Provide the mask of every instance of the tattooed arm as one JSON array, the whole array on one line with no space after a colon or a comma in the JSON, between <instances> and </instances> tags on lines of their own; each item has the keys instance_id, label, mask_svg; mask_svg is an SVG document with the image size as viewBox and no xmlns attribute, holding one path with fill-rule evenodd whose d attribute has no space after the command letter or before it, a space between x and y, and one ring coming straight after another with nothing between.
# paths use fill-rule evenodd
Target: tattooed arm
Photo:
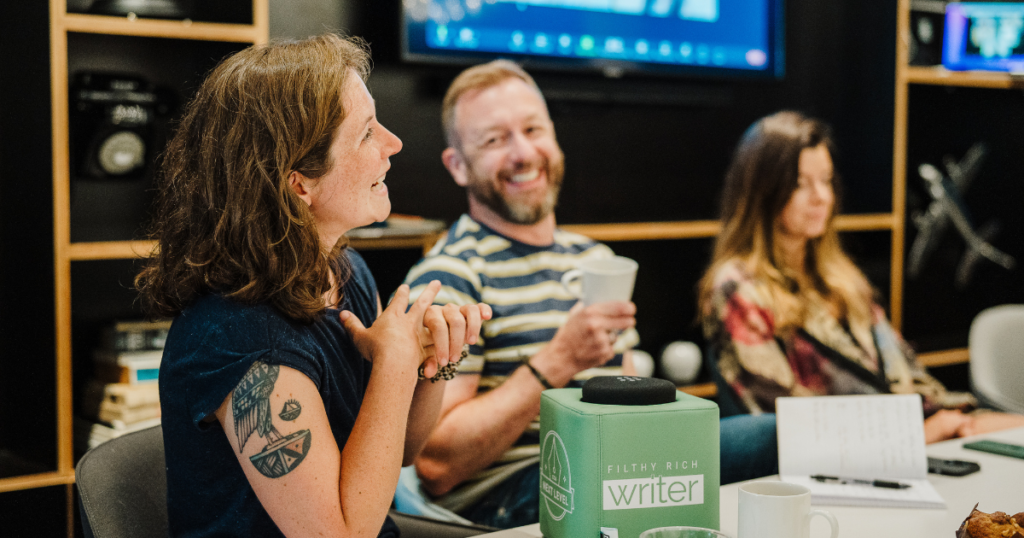
<instances>
[{"instance_id":1,"label":"tattooed arm","mask_svg":"<svg viewBox=\"0 0 1024 538\"><path fill-rule=\"evenodd\" d=\"M350 312L342 312L342 320L362 352L374 364L357 418L344 448L336 445L319 392L309 378L292 368L256 363L215 413L249 481L264 508L285 536L377 537L394 494L405 449L407 419L417 383L417 369L423 359L419 339L423 317L440 285L432 285L408 311L408 287L400 288L391 304L368 330Z\"/></svg>"}]
</instances>

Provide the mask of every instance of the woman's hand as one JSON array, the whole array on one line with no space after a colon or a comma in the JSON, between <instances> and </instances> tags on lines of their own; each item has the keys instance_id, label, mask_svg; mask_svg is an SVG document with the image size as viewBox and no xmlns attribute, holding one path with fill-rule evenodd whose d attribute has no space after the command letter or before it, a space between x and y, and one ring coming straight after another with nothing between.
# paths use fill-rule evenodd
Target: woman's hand
<instances>
[{"instance_id":1,"label":"woman's hand","mask_svg":"<svg viewBox=\"0 0 1024 538\"><path fill-rule=\"evenodd\" d=\"M443 306L433 305L426 310L423 319L423 330L419 333L424 355L424 376L428 378L433 377L439 368L459 359L464 345L477 343L483 320L490 320L493 312L487 304L477 304L458 306L451 303Z\"/></svg>"},{"instance_id":2,"label":"woman's hand","mask_svg":"<svg viewBox=\"0 0 1024 538\"><path fill-rule=\"evenodd\" d=\"M970 431L973 427L973 418L957 410L946 410L945 409L937 412L924 421L925 439L928 444L962 436L965 431Z\"/></svg>"},{"instance_id":3,"label":"woman's hand","mask_svg":"<svg viewBox=\"0 0 1024 538\"><path fill-rule=\"evenodd\" d=\"M396 363L396 367L410 367L414 372L426 358L421 340L425 314L432 304L441 286L439 281L433 281L426 288L417 300L409 307L409 286L403 284L397 290L393 299L367 330L357 316L347 310L340 313L340 318L361 354L376 365L384 361L402 361Z\"/></svg>"}]
</instances>

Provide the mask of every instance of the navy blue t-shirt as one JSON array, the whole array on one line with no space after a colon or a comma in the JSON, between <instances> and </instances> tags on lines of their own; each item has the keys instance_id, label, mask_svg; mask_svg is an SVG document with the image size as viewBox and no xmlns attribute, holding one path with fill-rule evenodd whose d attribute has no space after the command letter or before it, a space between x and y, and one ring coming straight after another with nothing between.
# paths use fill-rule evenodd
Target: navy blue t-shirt
<instances>
[{"instance_id":1,"label":"navy blue t-shirt","mask_svg":"<svg viewBox=\"0 0 1024 538\"><path fill-rule=\"evenodd\" d=\"M167 475L169 520L172 535L183 537L233 536L246 537L278 537L283 536L261 504L246 477L222 427L212 415L257 360L270 365L284 365L304 373L317 386L339 449L343 448L352 429L370 377L371 363L361 356L340 322L338 309L331 309L310 325L291 320L269 305L245 305L217 295L208 295L186 308L174 321L167 338L159 380ZM344 287L342 309L350 310L368 327L377 316L377 287L363 259L353 251L347 250L354 273ZM382 528L379 537L398 537L398 529L388 517Z\"/></svg>"}]
</instances>

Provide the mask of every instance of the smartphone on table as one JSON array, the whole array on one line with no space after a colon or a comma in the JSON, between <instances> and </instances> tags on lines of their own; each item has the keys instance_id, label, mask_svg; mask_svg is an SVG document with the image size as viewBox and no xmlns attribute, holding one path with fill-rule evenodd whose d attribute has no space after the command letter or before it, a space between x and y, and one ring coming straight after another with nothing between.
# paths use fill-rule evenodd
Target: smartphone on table
<instances>
[{"instance_id":1,"label":"smartphone on table","mask_svg":"<svg viewBox=\"0 0 1024 538\"><path fill-rule=\"evenodd\" d=\"M928 457L928 473L950 476L965 476L971 474L980 470L980 466L977 462L953 459L948 459Z\"/></svg>"}]
</instances>

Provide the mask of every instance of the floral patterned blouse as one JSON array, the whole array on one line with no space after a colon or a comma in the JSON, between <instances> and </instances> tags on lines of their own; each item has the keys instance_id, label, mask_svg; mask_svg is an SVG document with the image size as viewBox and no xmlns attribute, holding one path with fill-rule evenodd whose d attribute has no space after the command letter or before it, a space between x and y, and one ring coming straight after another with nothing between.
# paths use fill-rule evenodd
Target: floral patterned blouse
<instances>
[{"instance_id":1,"label":"floral patterned blouse","mask_svg":"<svg viewBox=\"0 0 1024 538\"><path fill-rule=\"evenodd\" d=\"M803 326L787 335L777 334L771 294L767 286L747 273L741 261L737 260L724 265L716 275L709 315L705 316L704 331L709 343L716 351L721 375L734 392L740 405L752 413L774 412L776 397L893 393L918 393L923 396L925 417L942 408L972 409L977 403L970 394L949 392L919 366L911 349L889 323L881 306L873 305L873 321L870 327L848 327L834 316L823 301L808 305L807 318Z\"/></svg>"}]
</instances>

